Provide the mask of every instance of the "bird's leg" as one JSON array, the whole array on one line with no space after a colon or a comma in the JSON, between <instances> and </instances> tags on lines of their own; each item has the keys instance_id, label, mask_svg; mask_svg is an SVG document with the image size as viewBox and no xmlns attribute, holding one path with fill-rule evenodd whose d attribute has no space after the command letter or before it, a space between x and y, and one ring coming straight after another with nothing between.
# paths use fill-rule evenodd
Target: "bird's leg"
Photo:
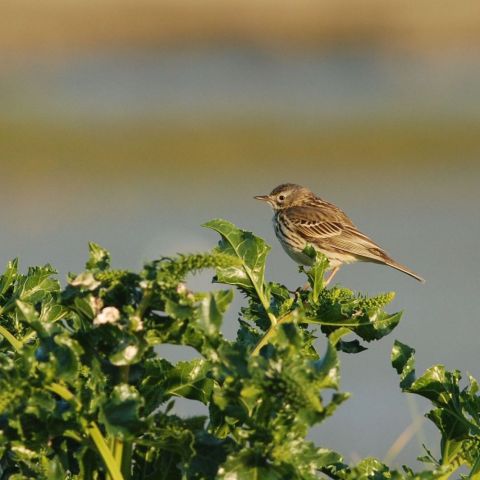
<instances>
[{"instance_id":1,"label":"bird's leg","mask_svg":"<svg viewBox=\"0 0 480 480\"><path fill-rule=\"evenodd\" d=\"M331 281L340 268L338 265L337 267L333 268L327 277L324 281L324 287L328 286Z\"/></svg>"}]
</instances>

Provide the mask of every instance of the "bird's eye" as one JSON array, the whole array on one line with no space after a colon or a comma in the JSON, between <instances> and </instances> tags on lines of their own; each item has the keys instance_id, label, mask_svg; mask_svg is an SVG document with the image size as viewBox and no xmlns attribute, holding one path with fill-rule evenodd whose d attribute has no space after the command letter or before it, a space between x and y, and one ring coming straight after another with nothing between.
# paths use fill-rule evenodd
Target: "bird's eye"
<instances>
[{"instance_id":1,"label":"bird's eye","mask_svg":"<svg viewBox=\"0 0 480 480\"><path fill-rule=\"evenodd\" d=\"M279 195L278 198L279 201L281 201L285 200L285 196L283 195Z\"/></svg>"}]
</instances>

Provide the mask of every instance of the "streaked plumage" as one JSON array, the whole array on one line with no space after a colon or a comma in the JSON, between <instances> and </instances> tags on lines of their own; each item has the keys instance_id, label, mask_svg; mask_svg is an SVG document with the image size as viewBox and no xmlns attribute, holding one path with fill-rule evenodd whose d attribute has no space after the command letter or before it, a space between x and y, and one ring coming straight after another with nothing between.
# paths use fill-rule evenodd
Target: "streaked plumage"
<instances>
[{"instance_id":1,"label":"streaked plumage","mask_svg":"<svg viewBox=\"0 0 480 480\"><path fill-rule=\"evenodd\" d=\"M310 244L327 256L333 270L328 282L342 264L363 261L385 264L403 272L424 283L421 277L406 267L393 260L386 251L361 232L357 228L350 219L341 209L317 196L307 188L299 185L287 183L277 187L268 195L258 196L254 198L268 202L274 210L273 224L276 235L287 254L298 263L305 265L311 264L311 259L302 252L306 245Z\"/></svg>"}]
</instances>

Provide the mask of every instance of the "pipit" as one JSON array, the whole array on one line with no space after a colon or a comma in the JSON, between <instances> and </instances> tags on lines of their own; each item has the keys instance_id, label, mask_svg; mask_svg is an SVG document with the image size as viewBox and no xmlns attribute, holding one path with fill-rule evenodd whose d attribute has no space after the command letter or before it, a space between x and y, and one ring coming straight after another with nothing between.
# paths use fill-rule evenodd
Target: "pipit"
<instances>
[{"instance_id":1,"label":"pipit","mask_svg":"<svg viewBox=\"0 0 480 480\"><path fill-rule=\"evenodd\" d=\"M296 184L287 183L278 186L268 195L261 195L254 198L268 203L274 210L273 224L276 235L287 254L298 263L304 265L312 265L313 259L302 251L309 244L328 258L331 270L325 281L325 285L329 284L342 265L360 261L377 263L387 265L405 273L423 283L424 279L405 266L392 259L386 251L357 229L350 219L340 208L318 197L307 188Z\"/></svg>"}]
</instances>

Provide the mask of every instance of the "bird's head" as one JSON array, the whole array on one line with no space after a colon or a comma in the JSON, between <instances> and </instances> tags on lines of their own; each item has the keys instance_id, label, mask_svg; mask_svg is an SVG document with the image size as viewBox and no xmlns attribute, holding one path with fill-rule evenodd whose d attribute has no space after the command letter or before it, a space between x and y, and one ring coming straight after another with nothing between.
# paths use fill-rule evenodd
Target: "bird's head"
<instances>
[{"instance_id":1,"label":"bird's head","mask_svg":"<svg viewBox=\"0 0 480 480\"><path fill-rule=\"evenodd\" d=\"M304 205L310 201L315 196L308 188L295 184L288 183L280 185L273 189L269 195L254 196L255 199L265 201L275 210L280 210L291 207Z\"/></svg>"}]
</instances>

